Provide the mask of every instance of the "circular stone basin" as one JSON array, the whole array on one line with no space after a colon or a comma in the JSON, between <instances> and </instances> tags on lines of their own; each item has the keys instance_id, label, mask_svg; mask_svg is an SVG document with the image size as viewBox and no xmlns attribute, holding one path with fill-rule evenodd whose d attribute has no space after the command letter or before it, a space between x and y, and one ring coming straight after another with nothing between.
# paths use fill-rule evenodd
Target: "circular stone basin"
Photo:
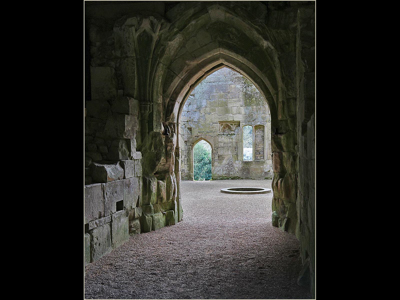
<instances>
[{"instance_id":1,"label":"circular stone basin","mask_svg":"<svg viewBox=\"0 0 400 300\"><path fill-rule=\"evenodd\" d=\"M233 187L231 188L227 188L221 189L221 192L225 193L244 194L259 194L271 192L271 189L264 188L258 187Z\"/></svg>"}]
</instances>

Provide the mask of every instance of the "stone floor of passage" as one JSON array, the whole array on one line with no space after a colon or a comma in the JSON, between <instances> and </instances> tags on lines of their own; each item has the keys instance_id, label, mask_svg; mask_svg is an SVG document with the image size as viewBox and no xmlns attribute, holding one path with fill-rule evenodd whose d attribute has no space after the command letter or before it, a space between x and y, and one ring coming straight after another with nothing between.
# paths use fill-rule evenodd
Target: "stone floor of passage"
<instances>
[{"instance_id":1,"label":"stone floor of passage","mask_svg":"<svg viewBox=\"0 0 400 300\"><path fill-rule=\"evenodd\" d=\"M183 220L176 225L164 227L158 230L132 236L123 245L96 261L86 266L84 272L84 299L310 299L311 295L308 287L298 286L297 279L302 266L299 254L299 242L294 235L272 226L271 219L271 204L273 193L261 194L228 194L220 192L221 188L238 187L256 187L271 188L271 180L217 180L213 181L181 181L181 192L183 211Z\"/></svg>"}]
</instances>

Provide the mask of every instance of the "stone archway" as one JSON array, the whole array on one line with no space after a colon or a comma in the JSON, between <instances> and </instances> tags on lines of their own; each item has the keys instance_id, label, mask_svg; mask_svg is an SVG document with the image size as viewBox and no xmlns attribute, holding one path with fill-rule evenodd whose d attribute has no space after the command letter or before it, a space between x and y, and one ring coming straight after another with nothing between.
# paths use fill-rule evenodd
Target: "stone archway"
<instances>
[{"instance_id":1,"label":"stone archway","mask_svg":"<svg viewBox=\"0 0 400 300\"><path fill-rule=\"evenodd\" d=\"M107 158L120 161L126 160L125 171L134 159L140 165L138 179L143 181L143 187L137 201L143 210L157 222L155 228L165 219L152 209L153 205L170 213L169 224L181 220L179 159L180 146L177 138L180 109L190 91L209 73L224 66L229 67L249 78L265 97L271 112L271 146L273 154L273 187L272 216L274 225L297 236L301 242L301 255L305 265L308 258L312 276L315 268L314 239L315 227L314 168L314 114L315 96L314 87L315 65L315 4L307 2L213 2L199 1L195 2L181 2L168 6L162 2L153 5L117 4L93 4L92 8L89 33L91 42L91 84L93 101L87 103L87 135L92 135L93 162L102 150ZM140 225L148 221L140 215ZM134 218L135 224L139 223L135 213Z\"/></svg>"},{"instance_id":2,"label":"stone archway","mask_svg":"<svg viewBox=\"0 0 400 300\"><path fill-rule=\"evenodd\" d=\"M208 67L201 64L197 65L195 69L188 73L189 75L185 78L191 78L186 81L180 81L177 85L177 87L182 87L182 89L178 95L174 104L173 108L167 108L166 114L168 122L176 124L176 132L179 137L179 121L182 110L186 100L195 87L200 82L211 73L223 67L227 67L232 69L250 79L266 99L271 99L271 94L268 89L266 84L261 77L257 76L257 68L253 65L250 67L244 63L246 59L239 60L237 56L235 57L228 55L229 51L218 49L215 55L209 56L208 59L203 62L204 64L208 63ZM275 102L270 100L266 105L270 106L271 116L271 123L272 131L276 133L279 122L277 117L278 113L275 104ZM274 136L271 139L273 152L277 151ZM176 146L179 152L180 147L179 140L178 138ZM236 65L240 65L243 69L247 70L248 74L240 68ZM180 174L176 174L176 178L180 178ZM201 70L196 72L196 69L200 69ZM175 169L179 170L180 166ZM195 73L190 77L191 73Z\"/></svg>"},{"instance_id":3,"label":"stone archway","mask_svg":"<svg viewBox=\"0 0 400 300\"><path fill-rule=\"evenodd\" d=\"M202 3L191 16L186 15L182 17L175 16L180 25L178 32L165 37L165 47L162 47L162 54L159 58L159 62L154 72L154 81L151 91L153 103L158 109L154 109L153 120L153 130L157 130L160 122L155 120L163 120L175 128L175 132L179 135L178 121L182 106L189 94L202 79L210 73L224 66L231 68L250 79L266 99L271 113L271 127L272 135L271 139L273 156L274 176L273 186L274 196L273 206L278 222L273 223L289 232L295 233L298 226L296 204L297 190L297 177L296 172L285 165L291 163L294 156L296 142L296 124L292 121L295 117L286 96L293 94L292 87L289 83L287 77L282 78L282 68L277 49L272 45L278 39L264 26L266 30L262 32L255 24L249 23L250 17L244 18L246 13L237 9L235 3L227 3L226 5ZM175 176L179 181L179 155L176 155ZM177 140L175 155L180 151L179 140ZM289 40L291 36L288 32L280 35ZM176 24L172 13L172 24ZM178 4L176 11L180 10ZM295 58L295 53L290 54ZM203 43L204 39L208 41Z\"/></svg>"},{"instance_id":4,"label":"stone archway","mask_svg":"<svg viewBox=\"0 0 400 300\"><path fill-rule=\"evenodd\" d=\"M175 127L179 136L179 118L184 103L191 92L202 79L212 72L223 67L229 67L250 79L260 92L264 95L271 112L271 145L273 157L273 169L274 173L272 186L274 194L273 201L273 225L279 227L283 230L299 235L299 227L297 191L298 170L294 166L297 156L296 150L297 140L296 103L296 77L294 72L288 72L289 68L295 69L296 53L293 49L294 33L289 30L276 33L257 21L251 22L251 17L231 3L225 5L205 3L190 15L179 18L179 31L171 35L160 59L162 63L158 65L155 71L155 79L152 91L153 98L159 108L158 113L152 117L156 127L156 120L161 119ZM179 196L179 155L177 154L175 167ZM180 151L179 139L176 145L176 154ZM288 47L282 45L282 40L286 40ZM204 37L208 40L202 44ZM172 25L176 21L172 17Z\"/></svg>"}]
</instances>

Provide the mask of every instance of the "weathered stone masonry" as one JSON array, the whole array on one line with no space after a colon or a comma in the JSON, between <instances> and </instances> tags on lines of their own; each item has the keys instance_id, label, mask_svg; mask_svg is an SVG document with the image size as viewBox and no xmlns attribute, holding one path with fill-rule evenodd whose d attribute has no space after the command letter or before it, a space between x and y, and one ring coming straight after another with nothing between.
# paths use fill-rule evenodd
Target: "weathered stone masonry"
<instances>
[{"instance_id":1,"label":"weathered stone masonry","mask_svg":"<svg viewBox=\"0 0 400 300\"><path fill-rule=\"evenodd\" d=\"M273 182L273 225L296 235L301 245L301 256L304 267L299 278L300 284L309 284L314 296L315 270L315 154L315 2L281 1L261 2L253 1L127 2L90 2L85 2L86 66L86 89L90 89L85 100L85 220L86 262L94 261L127 239L130 234L143 232L174 224L182 219L180 187L181 169L180 119L184 103L199 82L217 69L226 66L244 75L251 80L266 100L270 111Z\"/></svg>"}]
</instances>

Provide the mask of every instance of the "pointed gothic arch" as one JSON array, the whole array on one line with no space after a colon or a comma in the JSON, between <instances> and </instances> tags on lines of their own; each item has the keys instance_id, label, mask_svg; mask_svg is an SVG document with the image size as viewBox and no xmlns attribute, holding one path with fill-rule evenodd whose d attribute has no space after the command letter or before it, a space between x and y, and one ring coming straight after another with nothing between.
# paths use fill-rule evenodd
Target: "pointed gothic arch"
<instances>
[{"instance_id":1,"label":"pointed gothic arch","mask_svg":"<svg viewBox=\"0 0 400 300\"><path fill-rule=\"evenodd\" d=\"M196 140L193 144L192 151L192 160L193 164L192 168L193 172L193 180L198 180L197 176L196 175L196 171L200 172L199 171L198 168L207 168L207 172L209 176L206 176L205 180L210 180L212 175L213 159L213 148L212 143L209 142L206 138L200 137L200 138ZM200 166L196 166L196 161L195 152L196 146L203 142L209 146L210 148L210 158L209 165L205 166L206 165Z\"/></svg>"}]
</instances>

